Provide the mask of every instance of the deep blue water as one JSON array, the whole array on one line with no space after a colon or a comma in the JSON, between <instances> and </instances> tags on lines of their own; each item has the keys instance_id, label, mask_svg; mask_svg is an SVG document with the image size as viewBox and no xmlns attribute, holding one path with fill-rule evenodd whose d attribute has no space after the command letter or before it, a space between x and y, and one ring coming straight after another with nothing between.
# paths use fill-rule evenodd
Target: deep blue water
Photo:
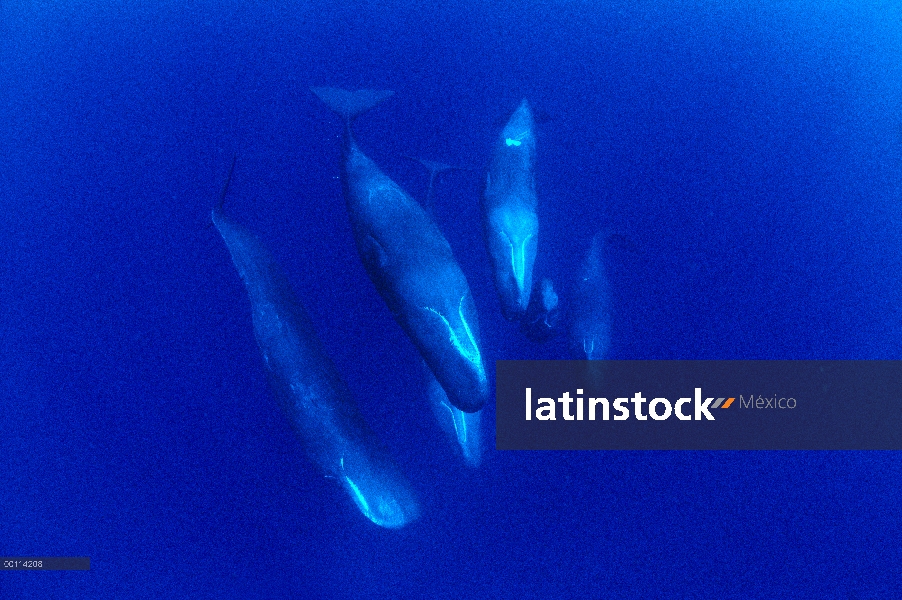
<instances>
[{"instance_id":1,"label":"deep blue water","mask_svg":"<svg viewBox=\"0 0 902 600\"><path fill-rule=\"evenodd\" d=\"M478 198L496 134L522 97L548 117L539 127L537 180L541 234L537 272L558 281L563 301L595 231L618 233L607 259L614 293L612 358L898 359L902 351L902 7L898 2L484 2L54 2L3 0L0 6L0 404L0 555L92 557L91 572L0 573L0 598L776 598L881 599L902 597L902 459L891 452L488 452L479 470L465 468L432 420L415 351L371 285L356 253L339 183L340 123L309 91L311 84L394 89L397 95L359 119L355 129L362 148L415 197L425 193L426 173L405 154L471 167L439 177L435 190L435 213L474 291L487 359L567 357L565 338L535 346L501 317L482 236ZM285 269L364 414L423 496L422 519L399 531L382 530L364 519L337 486L314 470L271 395L251 328L248 298L209 216L234 152L240 156L226 210L261 235Z\"/></svg>"}]
</instances>

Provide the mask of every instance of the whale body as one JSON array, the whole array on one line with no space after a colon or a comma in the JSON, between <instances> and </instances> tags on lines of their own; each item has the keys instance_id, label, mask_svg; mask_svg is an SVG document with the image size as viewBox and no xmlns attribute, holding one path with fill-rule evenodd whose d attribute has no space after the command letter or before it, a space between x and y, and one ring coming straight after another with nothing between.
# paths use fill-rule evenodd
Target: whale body
<instances>
[{"instance_id":1,"label":"whale body","mask_svg":"<svg viewBox=\"0 0 902 600\"><path fill-rule=\"evenodd\" d=\"M426 380L426 394L428 402L440 427L459 451L468 466L476 468L480 465L482 456L482 439L481 428L482 410L475 412L463 412L450 403L446 393L425 362L421 361ZM410 160L416 160L429 171L429 181L423 204L428 214L437 222L431 200L431 194L436 175L442 172L460 168L443 163L407 156Z\"/></svg>"},{"instance_id":2,"label":"whale body","mask_svg":"<svg viewBox=\"0 0 902 600\"><path fill-rule=\"evenodd\" d=\"M351 121L358 115L390 96L392 92L368 90L348 91L335 88L312 88L313 93L344 119L345 127L341 173L346 203L359 255L370 278L397 321L415 345L446 393L451 404L463 412L476 412L484 406L491 394L479 344L478 319L469 285L452 252L450 245L426 210L386 175L360 150L351 133Z\"/></svg>"},{"instance_id":3,"label":"whale body","mask_svg":"<svg viewBox=\"0 0 902 600\"><path fill-rule=\"evenodd\" d=\"M250 231L223 214L220 206L213 210L213 222L226 244L250 299L255 335L273 391L290 424L305 446L308 456L324 475L338 481L362 514L377 525L388 528L400 528L418 517L420 507L409 483L363 419L349 391L323 347L305 311L294 295L282 270L260 240Z\"/></svg>"},{"instance_id":4,"label":"whale body","mask_svg":"<svg viewBox=\"0 0 902 600\"><path fill-rule=\"evenodd\" d=\"M612 307L611 290L605 267L604 257L605 235L601 231L593 237L591 246L582 265L573 298L573 319L571 324L570 345L575 358L589 360L601 360L607 358L611 342L612 316Z\"/></svg>"},{"instance_id":5,"label":"whale body","mask_svg":"<svg viewBox=\"0 0 902 600\"><path fill-rule=\"evenodd\" d=\"M535 148L534 121L528 102L524 99L510 118L496 142L493 160L488 170L483 198L483 220L485 237L494 272L494 278L504 316L510 320L520 319L529 305L538 238L537 200L533 172Z\"/></svg>"}]
</instances>

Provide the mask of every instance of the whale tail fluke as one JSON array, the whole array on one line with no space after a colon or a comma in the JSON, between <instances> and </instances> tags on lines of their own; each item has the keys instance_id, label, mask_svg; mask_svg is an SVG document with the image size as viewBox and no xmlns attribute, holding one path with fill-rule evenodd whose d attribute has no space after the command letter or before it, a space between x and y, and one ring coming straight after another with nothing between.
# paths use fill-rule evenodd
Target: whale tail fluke
<instances>
[{"instance_id":1,"label":"whale tail fluke","mask_svg":"<svg viewBox=\"0 0 902 600\"><path fill-rule=\"evenodd\" d=\"M311 91L331 109L342 117L349 124L355 117L377 105L395 93L389 90L373 90L365 89L353 91L329 87L312 87Z\"/></svg>"},{"instance_id":2,"label":"whale tail fluke","mask_svg":"<svg viewBox=\"0 0 902 600\"><path fill-rule=\"evenodd\" d=\"M401 155L405 158L419 163L428 170L431 176L449 170L460 169L462 168L435 161L425 159L409 155Z\"/></svg>"},{"instance_id":3,"label":"whale tail fluke","mask_svg":"<svg viewBox=\"0 0 902 600\"><path fill-rule=\"evenodd\" d=\"M431 212L433 211L433 206L431 197L433 186L436 176L440 173L453 170L470 170L469 168L456 166L407 155L402 155L406 158L419 163L429 171L429 180L425 199L423 203L426 208Z\"/></svg>"}]
</instances>

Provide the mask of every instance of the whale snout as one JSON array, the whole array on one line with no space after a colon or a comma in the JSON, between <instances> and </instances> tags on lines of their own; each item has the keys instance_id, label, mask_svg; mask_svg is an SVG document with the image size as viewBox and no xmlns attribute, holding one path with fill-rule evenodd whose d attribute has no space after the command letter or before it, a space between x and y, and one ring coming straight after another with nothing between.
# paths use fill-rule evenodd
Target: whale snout
<instances>
[{"instance_id":1,"label":"whale snout","mask_svg":"<svg viewBox=\"0 0 902 600\"><path fill-rule=\"evenodd\" d=\"M400 528L417 519L419 515L419 504L405 481L394 472L394 468L376 468L368 461L351 459L347 462L342 457L340 470L341 484L362 514L373 523L384 528L395 529Z\"/></svg>"}]
</instances>

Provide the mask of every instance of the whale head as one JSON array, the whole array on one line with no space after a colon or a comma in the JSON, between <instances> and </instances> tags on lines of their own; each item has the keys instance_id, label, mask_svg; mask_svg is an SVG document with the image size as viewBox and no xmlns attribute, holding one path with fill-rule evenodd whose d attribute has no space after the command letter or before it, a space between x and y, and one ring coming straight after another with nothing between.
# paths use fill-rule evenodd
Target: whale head
<instances>
[{"instance_id":1,"label":"whale head","mask_svg":"<svg viewBox=\"0 0 902 600\"><path fill-rule=\"evenodd\" d=\"M380 464L374 457L366 458L351 453L341 458L336 477L362 514L376 525L391 529L401 528L419 517L419 505L407 483L389 464Z\"/></svg>"},{"instance_id":2,"label":"whale head","mask_svg":"<svg viewBox=\"0 0 902 600\"><path fill-rule=\"evenodd\" d=\"M533 135L534 121L528 101L524 99L512 115L505 126L501 134L507 146L512 146L519 147L529 138Z\"/></svg>"}]
</instances>

